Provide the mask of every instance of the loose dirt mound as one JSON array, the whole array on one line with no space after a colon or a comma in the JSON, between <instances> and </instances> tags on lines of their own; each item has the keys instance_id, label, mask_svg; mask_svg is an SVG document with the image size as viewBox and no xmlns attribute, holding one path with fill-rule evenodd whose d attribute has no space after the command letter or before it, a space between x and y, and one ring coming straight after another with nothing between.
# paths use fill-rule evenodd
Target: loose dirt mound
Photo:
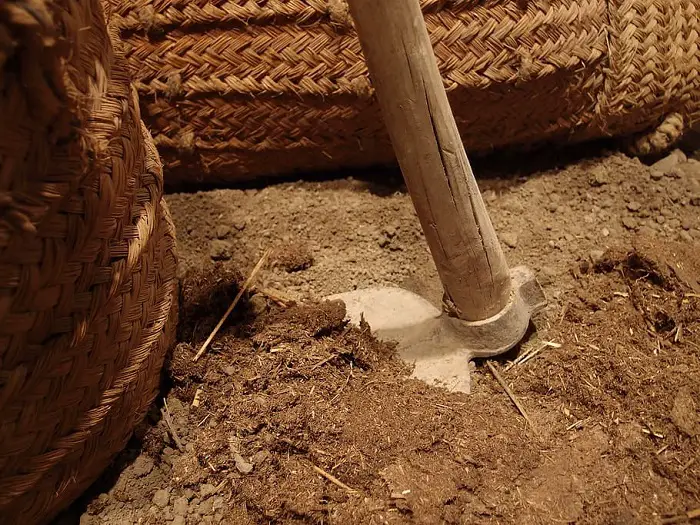
<instances>
[{"instance_id":1,"label":"loose dirt mound","mask_svg":"<svg viewBox=\"0 0 700 525\"><path fill-rule=\"evenodd\" d=\"M652 524L700 507L699 419L700 395L699 246L700 164L674 156L653 169L616 154L518 178L481 180L485 198L512 265L526 263L537 270L549 299L549 308L536 320L537 331L517 352L538 352L528 362L510 367L516 352L495 365L532 418L535 430L527 425L482 361L475 364L470 397L438 390L409 379L406 367L395 358L391 347L374 341L367 330L344 325L340 306L316 304L312 298L372 284L402 284L439 301L439 284L408 196L400 190L351 180L271 186L262 190L220 191L170 197L184 257L180 343L167 367L165 392L127 451L74 512L84 524L422 523L539 523ZM261 273L257 292L241 304L202 360L192 364L193 353L210 332L261 252L270 246L312 257L308 267L291 273L280 262ZM212 267L210 249L215 240L226 242L230 259ZM172 424L162 416L164 396ZM260 292L272 289L273 301Z\"/></svg>"},{"instance_id":2,"label":"loose dirt mound","mask_svg":"<svg viewBox=\"0 0 700 525\"><path fill-rule=\"evenodd\" d=\"M434 389L407 377L408 369L396 359L391 346L374 341L367 326L357 328L345 325L343 304L329 303L281 307L269 304L266 311L228 328L205 359L193 364L194 348L188 344L178 346L167 371L172 386L161 414L146 429L140 454L126 467L114 487L91 503L81 523L390 523L571 522L604 523L657 522L660 513L679 513L697 503L700 487L694 464L700 431L698 404L700 397L700 298L692 291L700 274L686 264L693 260L685 247L673 245L659 249L643 244L634 249L612 251L595 264L576 264L577 285L560 320L542 320L541 336L562 346L546 349L525 364L501 370L529 411L536 429L528 428L493 378L479 364L475 392L471 397ZM213 274L199 275L184 281L186 292L194 285L206 296L211 290L230 298L235 282L226 287ZM183 311L206 313L185 319L186 326L208 326L219 317L216 309L195 310L185 301ZM208 332L194 328L192 343L200 344Z\"/></svg>"}]
</instances>

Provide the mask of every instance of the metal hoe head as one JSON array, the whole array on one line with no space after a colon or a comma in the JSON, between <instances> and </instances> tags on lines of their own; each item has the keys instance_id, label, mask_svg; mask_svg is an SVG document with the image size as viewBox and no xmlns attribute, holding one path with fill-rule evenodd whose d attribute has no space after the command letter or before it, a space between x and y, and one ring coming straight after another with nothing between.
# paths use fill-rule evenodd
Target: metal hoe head
<instances>
[{"instance_id":1,"label":"metal hoe head","mask_svg":"<svg viewBox=\"0 0 700 525\"><path fill-rule=\"evenodd\" d=\"M546 299L532 272L523 266L511 269L512 289L511 300L499 314L480 322L467 322L449 316L415 293L397 287L381 287L357 290L330 296L327 300L341 300L346 304L348 320L359 325L361 318L365 319L377 337L383 340L398 342L398 351L401 358L414 367L412 376L435 386L440 386L453 391L470 393L469 361L476 357L490 357L506 352L519 343L527 331L532 315L546 305Z\"/></svg>"},{"instance_id":2,"label":"metal hoe head","mask_svg":"<svg viewBox=\"0 0 700 525\"><path fill-rule=\"evenodd\" d=\"M379 288L355 291L331 297L345 301L350 319L358 323L362 315L380 338L398 340L401 357L414 365L414 377L454 390L470 392L468 359L501 354L516 345L526 333L533 313L544 306L545 298L531 271L523 267L509 269L467 157L447 96L418 0L349 0L349 5L391 140L453 314L460 318L450 317L415 294L395 288Z\"/></svg>"}]
</instances>

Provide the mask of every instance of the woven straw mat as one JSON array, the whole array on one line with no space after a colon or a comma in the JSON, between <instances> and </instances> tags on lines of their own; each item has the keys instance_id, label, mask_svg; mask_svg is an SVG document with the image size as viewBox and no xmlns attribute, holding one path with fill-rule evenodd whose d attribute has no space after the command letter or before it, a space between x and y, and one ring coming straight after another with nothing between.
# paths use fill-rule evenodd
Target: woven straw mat
<instances>
[{"instance_id":1,"label":"woven straw mat","mask_svg":"<svg viewBox=\"0 0 700 525\"><path fill-rule=\"evenodd\" d=\"M114 5L145 115L168 169L167 183L245 179L262 175L363 166L393 161L393 155L373 95L359 45L343 0L109 0ZM470 153L485 152L503 146L527 146L548 141L560 143L643 131L659 125L668 115L692 125L700 113L699 0L422 0L427 26L462 135Z\"/></svg>"},{"instance_id":2,"label":"woven straw mat","mask_svg":"<svg viewBox=\"0 0 700 525\"><path fill-rule=\"evenodd\" d=\"M99 0L6 0L0 3L0 270L0 523L44 524L82 492L123 447L157 392L163 359L174 332L176 301L174 229L162 197L162 169L154 144L141 121L136 93L129 83L125 58L112 48L118 33L108 31Z\"/></svg>"}]
</instances>

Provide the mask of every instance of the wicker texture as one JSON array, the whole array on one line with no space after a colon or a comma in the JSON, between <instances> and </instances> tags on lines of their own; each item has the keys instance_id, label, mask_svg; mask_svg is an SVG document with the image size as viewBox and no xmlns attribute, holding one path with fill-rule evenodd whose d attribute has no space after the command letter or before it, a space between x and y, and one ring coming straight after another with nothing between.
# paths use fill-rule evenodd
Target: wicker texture
<instances>
[{"instance_id":1,"label":"wicker texture","mask_svg":"<svg viewBox=\"0 0 700 525\"><path fill-rule=\"evenodd\" d=\"M131 87L125 57L112 49L117 33L108 31L99 0L10 0L0 3L0 193L0 523L44 523L80 494L125 444L157 392L163 359L174 332L176 301L174 229L162 197L163 186L162 169L153 141L141 121L136 91Z\"/></svg>"},{"instance_id":2,"label":"wicker texture","mask_svg":"<svg viewBox=\"0 0 700 525\"><path fill-rule=\"evenodd\" d=\"M114 5L148 123L169 169L168 181L252 178L259 175L360 166L394 160L373 96L364 62L343 0L110 0ZM638 132L657 125L670 113L679 113L689 125L700 113L700 55L698 51L698 0L422 0L424 12L438 60L464 141L471 153L506 146L525 146L547 141L573 141Z\"/></svg>"}]
</instances>

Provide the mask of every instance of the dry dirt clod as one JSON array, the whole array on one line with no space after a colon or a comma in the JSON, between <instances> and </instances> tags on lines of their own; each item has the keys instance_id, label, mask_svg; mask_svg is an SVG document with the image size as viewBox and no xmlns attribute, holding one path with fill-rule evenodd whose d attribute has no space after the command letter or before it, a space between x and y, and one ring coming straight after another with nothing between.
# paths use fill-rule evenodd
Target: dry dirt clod
<instances>
[{"instance_id":1,"label":"dry dirt clod","mask_svg":"<svg viewBox=\"0 0 700 525\"><path fill-rule=\"evenodd\" d=\"M252 313L256 315L260 315L266 311L268 306L266 298L261 294L255 294L249 299L249 303L251 307Z\"/></svg>"},{"instance_id":2,"label":"dry dirt clod","mask_svg":"<svg viewBox=\"0 0 700 525\"><path fill-rule=\"evenodd\" d=\"M592 262L594 266L598 264L603 261L605 254L606 253L602 250L592 250L589 254L590 261Z\"/></svg>"},{"instance_id":3,"label":"dry dirt clod","mask_svg":"<svg viewBox=\"0 0 700 525\"><path fill-rule=\"evenodd\" d=\"M305 270L312 266L314 259L307 246L299 242L297 243L287 243L276 249L274 256L275 265L290 273Z\"/></svg>"},{"instance_id":4,"label":"dry dirt clod","mask_svg":"<svg viewBox=\"0 0 700 525\"><path fill-rule=\"evenodd\" d=\"M638 226L638 222L635 218L629 217L623 217L622 222L623 226L629 230L635 230Z\"/></svg>"},{"instance_id":5,"label":"dry dirt clod","mask_svg":"<svg viewBox=\"0 0 700 525\"><path fill-rule=\"evenodd\" d=\"M608 184L610 179L608 173L603 169L596 169L592 175L590 181L591 186L598 187Z\"/></svg>"},{"instance_id":6,"label":"dry dirt clod","mask_svg":"<svg viewBox=\"0 0 700 525\"><path fill-rule=\"evenodd\" d=\"M212 484L205 483L200 486L200 491L199 489L200 497L203 500L216 493L216 488L217 487Z\"/></svg>"},{"instance_id":7,"label":"dry dirt clod","mask_svg":"<svg viewBox=\"0 0 700 525\"><path fill-rule=\"evenodd\" d=\"M492 190L486 190L481 193L485 202L489 203L493 203L498 200L498 196L496 192Z\"/></svg>"},{"instance_id":8,"label":"dry dirt clod","mask_svg":"<svg viewBox=\"0 0 700 525\"><path fill-rule=\"evenodd\" d=\"M254 465L246 460L239 454L235 452L234 457L235 465L238 471L243 474L249 474L254 470Z\"/></svg>"},{"instance_id":9,"label":"dry dirt clod","mask_svg":"<svg viewBox=\"0 0 700 525\"><path fill-rule=\"evenodd\" d=\"M230 233L231 229L228 225L224 224L220 224L216 229L216 235L218 239L222 240L226 238Z\"/></svg>"},{"instance_id":10,"label":"dry dirt clod","mask_svg":"<svg viewBox=\"0 0 700 525\"><path fill-rule=\"evenodd\" d=\"M687 161L687 157L683 151L679 149L676 149L667 156L653 164L651 167L652 172L657 171L664 173L668 172L680 164Z\"/></svg>"},{"instance_id":11,"label":"dry dirt clod","mask_svg":"<svg viewBox=\"0 0 700 525\"><path fill-rule=\"evenodd\" d=\"M170 495L168 490L164 489L160 489L155 492L152 500L154 505L158 506L160 509L165 508L168 504L170 499Z\"/></svg>"},{"instance_id":12,"label":"dry dirt clod","mask_svg":"<svg viewBox=\"0 0 700 525\"><path fill-rule=\"evenodd\" d=\"M227 241L219 239L213 239L210 244L210 252L209 250L210 258L214 261L226 261L231 259L233 254L233 247L231 243Z\"/></svg>"},{"instance_id":13,"label":"dry dirt clod","mask_svg":"<svg viewBox=\"0 0 700 525\"><path fill-rule=\"evenodd\" d=\"M693 236L687 231L684 230L679 233L679 237L684 241L688 243L690 243L694 242Z\"/></svg>"},{"instance_id":14,"label":"dry dirt clod","mask_svg":"<svg viewBox=\"0 0 700 525\"><path fill-rule=\"evenodd\" d=\"M182 496L175 499L173 503L173 513L177 516L186 516L189 511L189 503L186 497Z\"/></svg>"},{"instance_id":15,"label":"dry dirt clod","mask_svg":"<svg viewBox=\"0 0 700 525\"><path fill-rule=\"evenodd\" d=\"M692 438L696 436L700 433L700 427L699 408L694 399L690 390L687 387L676 394L671 412L671 417L674 424L683 432Z\"/></svg>"},{"instance_id":16,"label":"dry dirt clod","mask_svg":"<svg viewBox=\"0 0 700 525\"><path fill-rule=\"evenodd\" d=\"M139 456L135 461L132 467L135 476L140 477L146 476L153 470L154 464L153 460L147 456Z\"/></svg>"},{"instance_id":17,"label":"dry dirt clod","mask_svg":"<svg viewBox=\"0 0 700 525\"><path fill-rule=\"evenodd\" d=\"M390 225L383 228L382 233L388 237L388 238L393 239L397 234L397 227L394 225Z\"/></svg>"},{"instance_id":18,"label":"dry dirt clod","mask_svg":"<svg viewBox=\"0 0 700 525\"><path fill-rule=\"evenodd\" d=\"M519 239L517 234L512 232L505 232L500 235L501 239L505 245L512 249L517 248Z\"/></svg>"}]
</instances>

